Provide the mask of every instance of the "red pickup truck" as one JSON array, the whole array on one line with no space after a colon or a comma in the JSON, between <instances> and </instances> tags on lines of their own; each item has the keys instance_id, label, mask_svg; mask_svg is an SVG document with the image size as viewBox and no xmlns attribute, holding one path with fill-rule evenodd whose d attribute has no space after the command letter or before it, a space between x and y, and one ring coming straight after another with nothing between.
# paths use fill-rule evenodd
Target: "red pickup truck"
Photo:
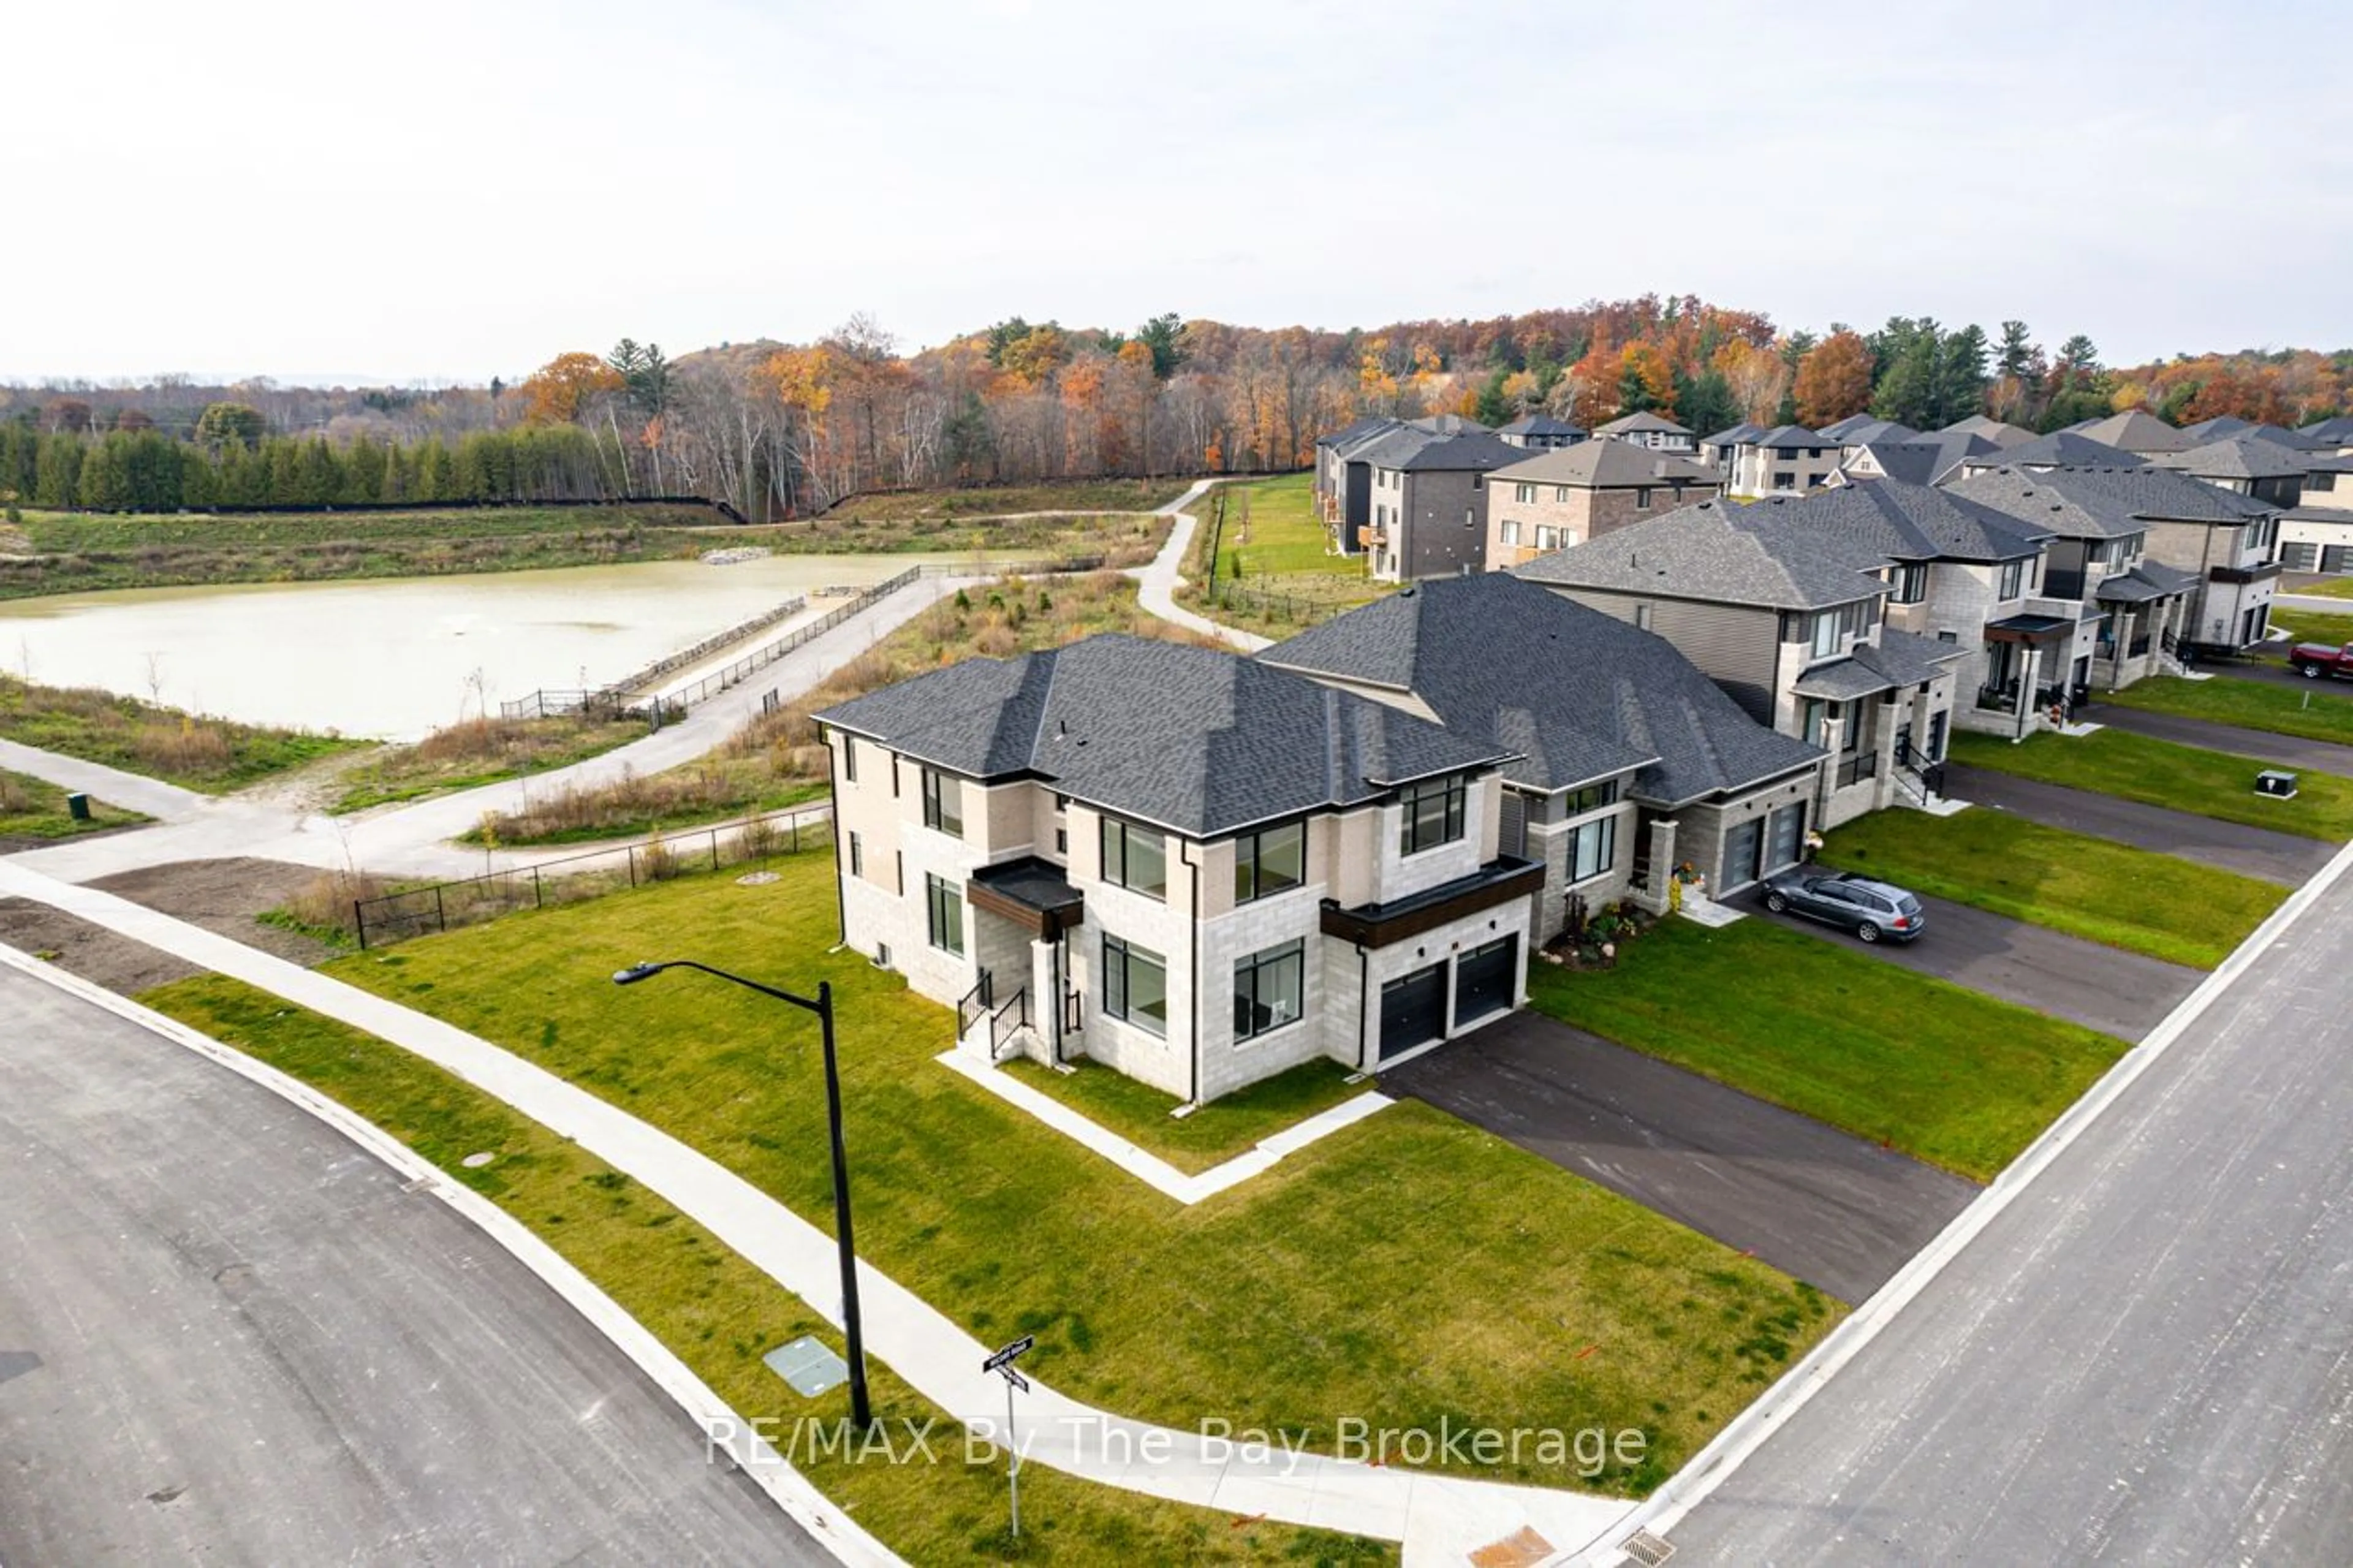
<instances>
[{"instance_id":1,"label":"red pickup truck","mask_svg":"<svg viewBox=\"0 0 2353 1568\"><path fill-rule=\"evenodd\" d=\"M2288 664L2300 675L2309 679L2316 679L2324 675L2337 677L2353 676L2353 642L2338 647L2308 643L2299 643L2293 646L2288 654Z\"/></svg>"}]
</instances>

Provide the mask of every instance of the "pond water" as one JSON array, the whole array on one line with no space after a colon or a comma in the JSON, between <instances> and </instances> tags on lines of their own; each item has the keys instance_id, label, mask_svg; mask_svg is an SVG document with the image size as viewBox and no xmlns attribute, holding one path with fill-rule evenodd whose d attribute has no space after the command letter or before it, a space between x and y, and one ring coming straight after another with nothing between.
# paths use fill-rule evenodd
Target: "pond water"
<instances>
[{"instance_id":1,"label":"pond water","mask_svg":"<svg viewBox=\"0 0 2353 1568\"><path fill-rule=\"evenodd\" d=\"M132 590L0 602L0 669L51 686L91 686L237 720L406 740L537 689L575 689L614 680L817 588L868 586L924 562L970 563L970 555L781 555L721 567L688 561L438 577ZM812 595L811 616L828 606Z\"/></svg>"}]
</instances>

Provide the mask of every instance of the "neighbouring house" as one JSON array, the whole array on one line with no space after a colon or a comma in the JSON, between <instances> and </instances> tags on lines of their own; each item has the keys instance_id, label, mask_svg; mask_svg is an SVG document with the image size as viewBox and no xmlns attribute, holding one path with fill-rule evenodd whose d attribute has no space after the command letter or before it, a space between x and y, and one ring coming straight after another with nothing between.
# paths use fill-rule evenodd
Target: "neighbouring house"
<instances>
[{"instance_id":1,"label":"neighbouring house","mask_svg":"<svg viewBox=\"0 0 2353 1568\"><path fill-rule=\"evenodd\" d=\"M1836 438L1795 426L1782 426L1732 443L1726 472L1728 496L1750 499L1778 493L1792 493L1823 488L1839 466L1843 451Z\"/></svg>"},{"instance_id":2,"label":"neighbouring house","mask_svg":"<svg viewBox=\"0 0 2353 1568\"><path fill-rule=\"evenodd\" d=\"M2307 424L2297 431L2316 451L2353 452L2353 416L2340 416Z\"/></svg>"},{"instance_id":3,"label":"neighbouring house","mask_svg":"<svg viewBox=\"0 0 2353 1568\"><path fill-rule=\"evenodd\" d=\"M1917 438L1922 433L1894 421L1875 418L1866 414L1852 416L1822 427L1820 433L1845 448L1851 449L1873 443L1902 442Z\"/></svg>"},{"instance_id":4,"label":"neighbouring house","mask_svg":"<svg viewBox=\"0 0 2353 1568\"><path fill-rule=\"evenodd\" d=\"M2153 668L2170 637L2190 650L2236 654L2264 639L2280 567L2274 560L2279 509L2168 468L2153 467L2037 470L1997 470L1960 481L1953 489L2058 535L2048 548L2046 594L2105 605L2118 603L2125 585L2110 591L2103 578L2116 573L2137 572L2150 629L2158 635L2147 655ZM2165 601L2178 592L2188 599L2176 628L2165 626ZM2079 649L2073 684L2086 688L2096 678ZM2128 683L2137 674L2127 668L2096 677L2102 685ZM2060 592L2080 572L2080 594Z\"/></svg>"},{"instance_id":5,"label":"neighbouring house","mask_svg":"<svg viewBox=\"0 0 2353 1568\"><path fill-rule=\"evenodd\" d=\"M1690 457L1697 456L1695 435L1688 428L1656 413L1647 411L1626 416L1596 426L1592 434L1597 437L1619 440L1668 453Z\"/></svg>"},{"instance_id":6,"label":"neighbouring house","mask_svg":"<svg viewBox=\"0 0 2353 1568\"><path fill-rule=\"evenodd\" d=\"M2299 505L2306 479L2316 457L2307 449L2284 447L2268 438L2242 435L2225 437L2177 453L2165 454L2150 458L2151 466L2172 469L2284 510Z\"/></svg>"},{"instance_id":7,"label":"neighbouring house","mask_svg":"<svg viewBox=\"0 0 2353 1568\"><path fill-rule=\"evenodd\" d=\"M1514 753L1502 771L1499 850L1546 868L1531 916L1535 942L1546 942L1588 914L1630 895L1655 911L1666 907L1668 876L1687 862L1715 889L1736 887L1799 862L1820 788L1825 754L1755 720L1663 638L1509 574L1419 583L1261 652L1258 659L1436 721L1480 748Z\"/></svg>"},{"instance_id":8,"label":"neighbouring house","mask_svg":"<svg viewBox=\"0 0 2353 1568\"><path fill-rule=\"evenodd\" d=\"M2037 438L2035 432L1987 416L1968 416L1931 435L1957 434L1978 436L2001 447L2023 445Z\"/></svg>"},{"instance_id":9,"label":"neighbouring house","mask_svg":"<svg viewBox=\"0 0 2353 1568\"><path fill-rule=\"evenodd\" d=\"M1588 433L1577 426L1544 415L1529 415L1498 427L1494 433L1508 443L1531 449L1549 449L1574 446L1586 440Z\"/></svg>"},{"instance_id":10,"label":"neighbouring house","mask_svg":"<svg viewBox=\"0 0 2353 1568\"><path fill-rule=\"evenodd\" d=\"M1701 438L1698 444L1698 459L1722 470L1728 471L1734 451L1741 442L1752 439L1765 433L1765 426L1744 421L1732 426Z\"/></svg>"},{"instance_id":11,"label":"neighbouring house","mask_svg":"<svg viewBox=\"0 0 2353 1568\"><path fill-rule=\"evenodd\" d=\"M2287 571L2337 573L2353 572L2353 456L2316 450L2306 455L2298 504L2281 515L2278 560Z\"/></svg>"},{"instance_id":12,"label":"neighbouring house","mask_svg":"<svg viewBox=\"0 0 2353 1568\"><path fill-rule=\"evenodd\" d=\"M2073 431L2057 431L2018 445L1964 457L1959 466L1961 479L2001 468L2022 470L2048 470L2060 468L2138 468L2147 460L2139 455Z\"/></svg>"},{"instance_id":13,"label":"neighbouring house","mask_svg":"<svg viewBox=\"0 0 2353 1568\"><path fill-rule=\"evenodd\" d=\"M1918 484L1936 484L1957 476L1968 460L2000 450L1989 438L1974 433L1948 431L1895 440L1878 440L1843 447L1840 463L1828 482L1832 486L1886 478Z\"/></svg>"},{"instance_id":14,"label":"neighbouring house","mask_svg":"<svg viewBox=\"0 0 2353 1568\"><path fill-rule=\"evenodd\" d=\"M2067 431L2123 450L2147 456L2185 450L2193 443L2181 430L2143 409L2135 409L2068 426Z\"/></svg>"},{"instance_id":15,"label":"neighbouring house","mask_svg":"<svg viewBox=\"0 0 2353 1568\"><path fill-rule=\"evenodd\" d=\"M1488 571L1506 570L1541 554L1605 534L1630 522L1723 492L1719 471L1694 460L1659 453L1625 442L1600 440L1544 453L1492 472L1487 479L1488 536L1484 562Z\"/></svg>"},{"instance_id":16,"label":"neighbouring house","mask_svg":"<svg viewBox=\"0 0 2353 1568\"><path fill-rule=\"evenodd\" d=\"M1410 427L1379 435L1352 451L1366 460L1370 472L1369 521L1359 536L1371 556L1371 574L1377 580L1394 582L1483 570L1490 490L1486 477L1493 471L1527 459L1527 452L1485 431L1433 438L1424 431Z\"/></svg>"},{"instance_id":17,"label":"neighbouring house","mask_svg":"<svg viewBox=\"0 0 2353 1568\"><path fill-rule=\"evenodd\" d=\"M1201 1103L1318 1057L1368 1069L1506 1013L1524 1000L1529 912L1545 868L1500 851L1502 771L1512 751L1232 653L1108 635L1008 660L971 658L839 704L817 716L831 754L842 942L956 1013L959 1048L993 1058L1016 1052L1051 1063L1086 1057L1189 1103Z\"/></svg>"},{"instance_id":18,"label":"neighbouring house","mask_svg":"<svg viewBox=\"0 0 2353 1568\"><path fill-rule=\"evenodd\" d=\"M1961 647L1887 626L1882 607L1892 594L1886 557L1857 549L1852 542L1789 523L1776 508L1707 500L1526 563L1516 575L1666 638L1757 721L1832 754L1810 818L1824 829L1903 800L1926 801L1933 790L1924 774L1943 758Z\"/></svg>"},{"instance_id":19,"label":"neighbouring house","mask_svg":"<svg viewBox=\"0 0 2353 1568\"><path fill-rule=\"evenodd\" d=\"M1333 542L1344 555L1358 553L1366 548L1362 540L1373 521L1373 463L1369 455L1377 444L1392 458L1438 440L1487 432L1483 425L1458 415L1440 415L1408 420L1381 416L1363 417L1340 431L1318 438L1314 449L1314 490L1319 514Z\"/></svg>"}]
</instances>

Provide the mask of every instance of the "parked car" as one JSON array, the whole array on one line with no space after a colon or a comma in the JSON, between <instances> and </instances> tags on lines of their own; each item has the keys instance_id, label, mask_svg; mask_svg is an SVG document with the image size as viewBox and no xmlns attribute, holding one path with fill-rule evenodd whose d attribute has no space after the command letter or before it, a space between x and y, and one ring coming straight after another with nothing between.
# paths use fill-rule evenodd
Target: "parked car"
<instances>
[{"instance_id":1,"label":"parked car","mask_svg":"<svg viewBox=\"0 0 2353 1568\"><path fill-rule=\"evenodd\" d=\"M1883 937L1905 943L1917 938L1925 926L1925 910L1916 897L1906 890L1851 873L1828 872L1818 868L1800 868L1775 875L1766 882L1765 907L1775 913L1794 912L1850 929L1864 942L1876 942Z\"/></svg>"},{"instance_id":2,"label":"parked car","mask_svg":"<svg viewBox=\"0 0 2353 1568\"><path fill-rule=\"evenodd\" d=\"M2324 675L2341 677L2353 675L2353 643L2340 647L2300 642L2291 647L2288 657L2289 665L2300 675L2307 679L2316 679Z\"/></svg>"}]
</instances>

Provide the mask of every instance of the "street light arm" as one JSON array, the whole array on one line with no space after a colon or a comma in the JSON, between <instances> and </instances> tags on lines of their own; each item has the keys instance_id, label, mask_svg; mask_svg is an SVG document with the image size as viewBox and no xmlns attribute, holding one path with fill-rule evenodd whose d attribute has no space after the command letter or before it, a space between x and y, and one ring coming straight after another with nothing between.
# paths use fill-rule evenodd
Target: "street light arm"
<instances>
[{"instance_id":1,"label":"street light arm","mask_svg":"<svg viewBox=\"0 0 2353 1568\"><path fill-rule=\"evenodd\" d=\"M615 984L624 985L635 984L673 968L691 969L786 1002L813 1013L822 1012L822 1003L751 979L691 960L675 960L634 964L617 972L612 977Z\"/></svg>"}]
</instances>

